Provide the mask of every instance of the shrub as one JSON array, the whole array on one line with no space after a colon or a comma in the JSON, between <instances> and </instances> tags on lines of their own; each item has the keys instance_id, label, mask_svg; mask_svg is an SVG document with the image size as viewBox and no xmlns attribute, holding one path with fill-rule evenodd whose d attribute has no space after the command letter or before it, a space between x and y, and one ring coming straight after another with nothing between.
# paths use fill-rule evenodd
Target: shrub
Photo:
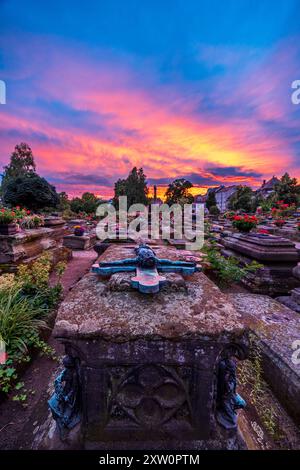
<instances>
[{"instance_id":1,"label":"shrub","mask_svg":"<svg viewBox=\"0 0 300 470\"><path fill-rule=\"evenodd\" d=\"M50 185L45 179L35 174L27 174L29 175L19 176L14 178L10 178L5 187L3 193L3 199L5 203L12 206L19 205L27 207L32 210L39 210L48 207L55 207L59 204L59 199L54 186Z\"/></svg>"},{"instance_id":2,"label":"shrub","mask_svg":"<svg viewBox=\"0 0 300 470\"><path fill-rule=\"evenodd\" d=\"M239 282L245 277L248 272L254 272L263 266L254 261L252 263L242 267L239 266L239 261L234 257L224 258L212 242L210 245L204 247L202 251L206 254L206 259L214 273L220 280L221 284L228 285L234 283Z\"/></svg>"},{"instance_id":3,"label":"shrub","mask_svg":"<svg viewBox=\"0 0 300 470\"><path fill-rule=\"evenodd\" d=\"M220 213L220 211L216 205L212 206L211 206L209 210L210 215L219 215Z\"/></svg>"},{"instance_id":4,"label":"shrub","mask_svg":"<svg viewBox=\"0 0 300 470\"><path fill-rule=\"evenodd\" d=\"M45 310L31 302L29 299L22 295L21 289L17 290L13 287L7 290L0 290L0 334L6 345L7 350L9 354L19 351L23 353L27 351L27 347L29 346L32 339L32 336L37 334L40 328L46 327L46 323L40 318L45 314Z\"/></svg>"},{"instance_id":5,"label":"shrub","mask_svg":"<svg viewBox=\"0 0 300 470\"><path fill-rule=\"evenodd\" d=\"M51 265L51 260L48 253L44 253L41 257L30 266L24 265L20 266L17 274L5 274L0 277L0 337L5 342L8 359L4 364L0 365L0 390L7 394L14 387L17 393L12 400L24 402L26 398L25 388L20 395L19 390L23 387L21 383L15 383L17 378L16 364L23 362L28 362L30 358L27 353L29 347L37 348L44 353L54 357L54 351L45 342L40 339L40 330L47 327L46 320L47 313L55 306L60 297L62 288L60 283L65 267L65 263L61 262L56 265L56 271L58 279L54 287L49 287L49 277Z\"/></svg>"}]
</instances>

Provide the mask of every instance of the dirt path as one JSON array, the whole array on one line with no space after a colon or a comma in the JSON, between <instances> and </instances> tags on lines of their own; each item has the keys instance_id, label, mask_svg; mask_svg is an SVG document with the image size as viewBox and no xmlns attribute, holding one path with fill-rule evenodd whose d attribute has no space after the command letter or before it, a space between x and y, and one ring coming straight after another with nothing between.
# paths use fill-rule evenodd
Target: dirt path
<instances>
[{"instance_id":1,"label":"dirt path","mask_svg":"<svg viewBox=\"0 0 300 470\"><path fill-rule=\"evenodd\" d=\"M32 441L32 430L36 422L40 419L44 418L48 414L47 405L49 379L58 367L58 363L44 356L37 355L21 377L22 382L24 382L28 397L26 406L11 400L7 400L0 404L0 449L29 449ZM89 251L77 251L73 252L73 259L69 262L65 272L62 278L63 292L64 297L67 293L90 268L97 256L93 249ZM63 355L63 348L51 335L48 341L50 346L56 350L58 356ZM55 275L52 275L50 281L55 283ZM28 423L32 424L32 428L28 427Z\"/></svg>"}]
</instances>

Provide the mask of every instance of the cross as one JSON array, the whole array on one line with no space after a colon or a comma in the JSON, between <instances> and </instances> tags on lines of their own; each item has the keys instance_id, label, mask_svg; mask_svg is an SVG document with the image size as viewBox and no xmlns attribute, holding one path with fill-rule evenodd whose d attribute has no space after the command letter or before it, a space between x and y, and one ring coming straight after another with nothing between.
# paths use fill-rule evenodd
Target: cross
<instances>
[{"instance_id":1,"label":"cross","mask_svg":"<svg viewBox=\"0 0 300 470\"><path fill-rule=\"evenodd\" d=\"M153 250L147 245L141 244L135 248L136 258L126 258L122 260L107 262L102 262L93 265L92 272L102 276L108 276L114 273L121 272L136 272L135 276L131 278L131 286L143 293L158 293L162 285L166 283L166 278L158 273L161 272L169 272L178 273L186 275L190 275L201 269L194 262L174 261L167 259L157 258Z\"/></svg>"}]
</instances>

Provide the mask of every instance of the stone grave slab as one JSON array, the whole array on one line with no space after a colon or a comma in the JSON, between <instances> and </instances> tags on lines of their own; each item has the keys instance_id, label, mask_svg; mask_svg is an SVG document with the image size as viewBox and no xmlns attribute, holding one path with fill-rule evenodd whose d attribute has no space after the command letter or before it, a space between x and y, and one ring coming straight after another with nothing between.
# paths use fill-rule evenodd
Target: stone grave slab
<instances>
[{"instance_id":1,"label":"stone grave slab","mask_svg":"<svg viewBox=\"0 0 300 470\"><path fill-rule=\"evenodd\" d=\"M278 295L287 293L292 289L298 286L299 282L293 275L293 269L297 264L299 260L299 251L292 241L275 236L260 234L241 234L235 233L221 239L224 246L221 252L225 256L233 256L239 259L241 265L249 264L254 260L263 265L259 271L254 273L249 273L244 277L242 281L252 292L260 294Z\"/></svg>"},{"instance_id":2,"label":"stone grave slab","mask_svg":"<svg viewBox=\"0 0 300 470\"><path fill-rule=\"evenodd\" d=\"M91 233L93 234L86 234L82 236L77 236L73 234L69 235L65 235L63 238L63 244L64 246L73 250L88 250L92 248L95 244L97 240L96 234Z\"/></svg>"},{"instance_id":3,"label":"stone grave slab","mask_svg":"<svg viewBox=\"0 0 300 470\"><path fill-rule=\"evenodd\" d=\"M220 401L220 376L223 372L224 357L236 355L242 359L245 349L244 329L240 321L240 315L226 297L202 272L196 272L189 276L170 273L163 274L169 282L158 294L145 295L131 288L129 280L130 273L114 273L110 278L104 279L92 273L87 274L68 295L60 307L55 325L54 334L65 346L67 357L66 368L73 366L72 378L78 385L82 399L80 430L83 448L113 448L117 444L123 448L143 447L146 442L152 441L152 445L163 448L167 441L170 449L181 441L188 448L237 448L241 445L236 426L225 429L221 424L220 410L216 412L217 395ZM135 256L134 250L122 245L109 247L99 259L106 262ZM183 254L170 247L159 246L155 249L157 258L182 259Z\"/></svg>"}]
</instances>

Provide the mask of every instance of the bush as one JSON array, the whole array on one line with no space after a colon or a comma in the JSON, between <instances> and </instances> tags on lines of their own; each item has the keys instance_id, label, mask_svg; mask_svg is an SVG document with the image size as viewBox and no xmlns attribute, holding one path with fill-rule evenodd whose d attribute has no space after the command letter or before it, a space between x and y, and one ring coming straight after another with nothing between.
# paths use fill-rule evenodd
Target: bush
<instances>
[{"instance_id":1,"label":"bush","mask_svg":"<svg viewBox=\"0 0 300 470\"><path fill-rule=\"evenodd\" d=\"M31 301L23 295L21 289L17 290L12 287L8 290L0 290L0 333L2 338L6 345L9 355L19 351L23 353L27 351L27 349L30 344L32 336L38 333L39 329L45 327L46 323L40 318L45 314L45 310Z\"/></svg>"},{"instance_id":2,"label":"bush","mask_svg":"<svg viewBox=\"0 0 300 470\"><path fill-rule=\"evenodd\" d=\"M30 266L20 265L17 275L7 274L0 276L0 339L5 342L8 359L4 364L0 365L0 390L6 394L14 387L17 392L23 387L21 383L16 383L17 375L17 363L28 362L30 358L27 353L28 348L34 347L53 357L54 352L45 342L40 339L40 330L47 327L46 320L47 313L57 304L61 294L61 286L60 281L66 265L61 262L56 265L56 270L58 278L57 284L53 287L49 287L49 278L51 263L49 255L46 253ZM26 392L24 388L21 394L17 393L12 400L24 402L26 398Z\"/></svg>"},{"instance_id":3,"label":"bush","mask_svg":"<svg viewBox=\"0 0 300 470\"><path fill-rule=\"evenodd\" d=\"M54 186L50 185L45 179L35 174L30 174L9 179L5 186L3 194L3 199L6 204L13 206L20 205L28 208L32 210L39 210L48 207L55 207L59 204L59 199Z\"/></svg>"},{"instance_id":4,"label":"bush","mask_svg":"<svg viewBox=\"0 0 300 470\"><path fill-rule=\"evenodd\" d=\"M219 215L220 213L220 211L216 205L212 206L211 206L209 210L210 215Z\"/></svg>"},{"instance_id":5,"label":"bush","mask_svg":"<svg viewBox=\"0 0 300 470\"><path fill-rule=\"evenodd\" d=\"M230 257L226 258L220 254L220 253L213 243L209 244L211 245L203 247L203 251L205 254L210 267L215 275L219 278L220 282L225 285L229 285L233 283L239 282L245 277L248 272L253 272L257 270L263 266L254 261L250 264L240 268L238 260L234 257Z\"/></svg>"}]
</instances>

